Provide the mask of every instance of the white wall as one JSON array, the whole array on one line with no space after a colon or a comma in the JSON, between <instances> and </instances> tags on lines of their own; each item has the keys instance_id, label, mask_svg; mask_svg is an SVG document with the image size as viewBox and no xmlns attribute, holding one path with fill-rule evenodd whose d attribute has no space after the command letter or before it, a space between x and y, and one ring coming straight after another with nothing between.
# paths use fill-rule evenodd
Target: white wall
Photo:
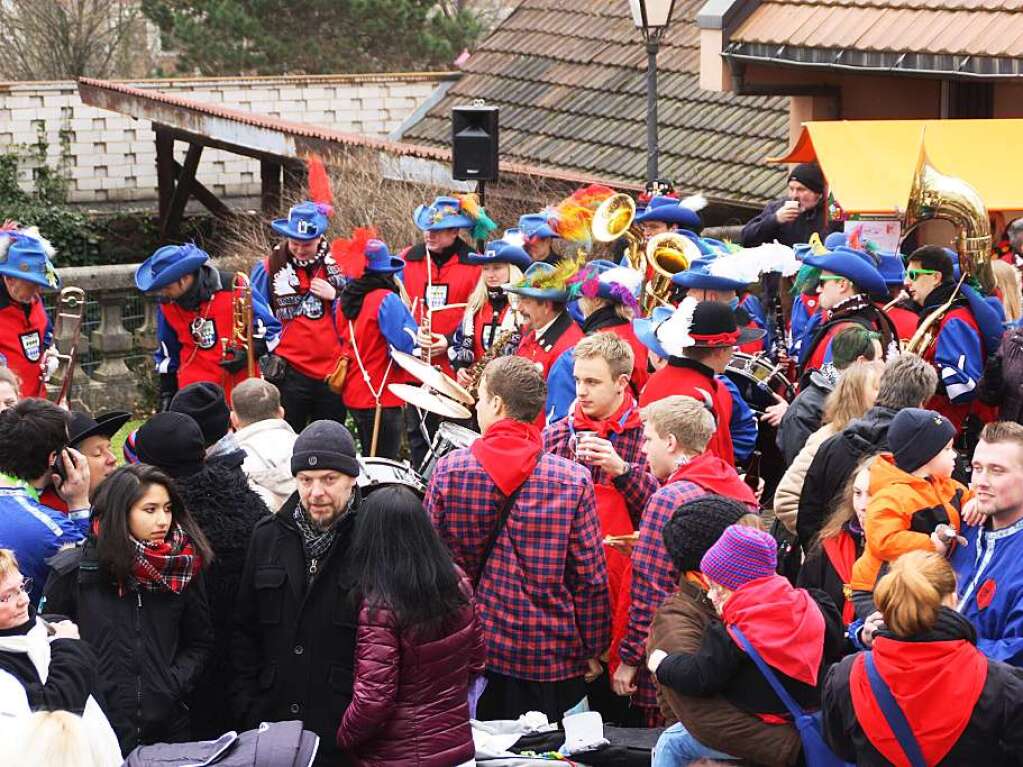
<instances>
[{"instance_id":1,"label":"white wall","mask_svg":"<svg viewBox=\"0 0 1023 767\"><path fill-rule=\"evenodd\" d=\"M36 141L38 126L45 123L51 164L60 156L59 132L63 126L71 131L70 200L81 203L156 201L157 193L154 133L149 122L82 104L75 82L0 83L0 152ZM225 107L382 138L398 127L443 80L444 75L430 74L263 78L211 78L143 81L128 83L135 87L151 89ZM204 149L197 178L220 197L255 196L260 193L259 161L217 150ZM30 190L33 164L27 160L20 165L21 186ZM177 142L178 161L183 161L186 146Z\"/></svg>"}]
</instances>

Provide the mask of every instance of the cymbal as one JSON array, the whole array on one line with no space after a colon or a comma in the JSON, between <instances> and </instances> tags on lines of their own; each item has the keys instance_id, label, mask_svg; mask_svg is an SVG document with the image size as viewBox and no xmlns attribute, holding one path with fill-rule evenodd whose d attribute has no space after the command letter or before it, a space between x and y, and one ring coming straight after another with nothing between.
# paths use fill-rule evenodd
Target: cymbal
<instances>
[{"instance_id":1,"label":"cymbal","mask_svg":"<svg viewBox=\"0 0 1023 767\"><path fill-rule=\"evenodd\" d=\"M431 389L467 406L475 405L475 400L470 393L453 379L437 368L412 355L393 349L391 355L395 362L404 370Z\"/></svg>"},{"instance_id":2,"label":"cymbal","mask_svg":"<svg viewBox=\"0 0 1023 767\"><path fill-rule=\"evenodd\" d=\"M444 417L463 420L471 418L472 414L465 406L437 392L432 391L424 387L419 387L406 384L389 384L388 389L399 398L419 408Z\"/></svg>"}]
</instances>

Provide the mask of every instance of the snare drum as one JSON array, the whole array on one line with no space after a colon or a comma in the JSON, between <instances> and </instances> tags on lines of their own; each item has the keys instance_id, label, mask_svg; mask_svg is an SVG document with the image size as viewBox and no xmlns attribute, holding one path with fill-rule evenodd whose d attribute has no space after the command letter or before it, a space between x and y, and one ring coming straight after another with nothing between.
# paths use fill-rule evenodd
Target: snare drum
<instances>
[{"instance_id":1,"label":"snare drum","mask_svg":"<svg viewBox=\"0 0 1023 767\"><path fill-rule=\"evenodd\" d=\"M440 423L436 432L429 452L420 468L420 472L424 482L428 483L440 459L457 449L468 447L482 435L472 430L454 423L445 421Z\"/></svg>"},{"instance_id":2,"label":"snare drum","mask_svg":"<svg viewBox=\"0 0 1023 767\"><path fill-rule=\"evenodd\" d=\"M736 386L745 402L754 410L763 413L769 406L777 404L771 392L791 402L794 392L793 385L785 376L782 366L775 364L763 354L752 354L741 352L735 352L726 367L725 374Z\"/></svg>"},{"instance_id":3,"label":"snare drum","mask_svg":"<svg viewBox=\"0 0 1023 767\"><path fill-rule=\"evenodd\" d=\"M366 457L359 457L360 473L357 479L357 485L364 496L381 487L400 485L410 488L421 498L425 496L426 486L421 477L407 464L397 461L384 458Z\"/></svg>"}]
</instances>

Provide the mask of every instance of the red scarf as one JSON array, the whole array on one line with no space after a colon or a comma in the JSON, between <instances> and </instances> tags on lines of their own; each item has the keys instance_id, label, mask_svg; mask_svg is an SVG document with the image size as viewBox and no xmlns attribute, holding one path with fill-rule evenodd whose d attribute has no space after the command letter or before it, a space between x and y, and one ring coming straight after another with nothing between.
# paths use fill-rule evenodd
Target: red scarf
<instances>
[{"instance_id":1,"label":"red scarf","mask_svg":"<svg viewBox=\"0 0 1023 767\"><path fill-rule=\"evenodd\" d=\"M874 661L879 672L905 716L920 746L925 761L929 766L941 762L960 737L967 726L986 682L989 662L974 645L964 639L932 642L903 642L879 636L873 644ZM850 693L857 720L874 747L891 763L900 767L910 767L904 751L892 732L872 692L861 653L855 660L850 673Z\"/></svg>"},{"instance_id":2,"label":"red scarf","mask_svg":"<svg viewBox=\"0 0 1023 767\"><path fill-rule=\"evenodd\" d=\"M203 564L202 558L196 551L188 535L175 524L166 539L157 543L143 542L131 538L135 551L132 567L132 575L140 587L153 591L168 590L178 595L185 589L191 580L200 570ZM99 536L99 519L94 519L92 525L93 534Z\"/></svg>"},{"instance_id":3,"label":"red scarf","mask_svg":"<svg viewBox=\"0 0 1023 767\"><path fill-rule=\"evenodd\" d=\"M573 403L571 417L574 431L590 431L594 432L603 439L608 439L611 434L619 434L629 429L642 428L639 410L631 393L626 392L622 403L613 415L608 418L600 420L593 419L582 412L577 403Z\"/></svg>"},{"instance_id":4,"label":"red scarf","mask_svg":"<svg viewBox=\"0 0 1023 767\"><path fill-rule=\"evenodd\" d=\"M535 425L506 418L491 425L483 436L471 445L470 450L480 463L484 470L495 483L504 495L508 496L524 483L534 470L543 452L543 445L540 431Z\"/></svg>"},{"instance_id":5,"label":"red scarf","mask_svg":"<svg viewBox=\"0 0 1023 767\"><path fill-rule=\"evenodd\" d=\"M753 509L757 509L759 505L753 492L742 480L731 465L712 453L703 453L678 467L668 479L666 485L683 480L697 485L709 493L721 495L736 500L749 506Z\"/></svg>"},{"instance_id":6,"label":"red scarf","mask_svg":"<svg viewBox=\"0 0 1023 767\"><path fill-rule=\"evenodd\" d=\"M838 535L822 541L821 546L832 566L843 584L849 584L852 574L852 569L857 557L855 540L849 532L843 529ZM842 609L843 622L848 626L855 618L854 604L851 599L845 599Z\"/></svg>"},{"instance_id":7,"label":"red scarf","mask_svg":"<svg viewBox=\"0 0 1023 767\"><path fill-rule=\"evenodd\" d=\"M737 626L767 664L788 677L812 686L816 686L823 656L825 623L822 613L806 590L793 588L787 579L779 575L771 575L744 584L732 594L723 607L722 618L727 627Z\"/></svg>"}]
</instances>

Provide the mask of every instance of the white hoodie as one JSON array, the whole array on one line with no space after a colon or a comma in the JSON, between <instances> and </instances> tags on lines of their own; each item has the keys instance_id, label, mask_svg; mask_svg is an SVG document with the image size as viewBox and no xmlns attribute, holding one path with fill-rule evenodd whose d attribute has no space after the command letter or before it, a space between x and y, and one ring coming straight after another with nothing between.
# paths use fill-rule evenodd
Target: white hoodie
<instances>
[{"instance_id":1,"label":"white hoodie","mask_svg":"<svg viewBox=\"0 0 1023 767\"><path fill-rule=\"evenodd\" d=\"M276 502L269 507L275 512L297 488L290 467L290 461L297 436L291 426L282 419L267 419L247 425L233 433L235 444L247 454L241 469L251 481L271 494Z\"/></svg>"}]
</instances>

